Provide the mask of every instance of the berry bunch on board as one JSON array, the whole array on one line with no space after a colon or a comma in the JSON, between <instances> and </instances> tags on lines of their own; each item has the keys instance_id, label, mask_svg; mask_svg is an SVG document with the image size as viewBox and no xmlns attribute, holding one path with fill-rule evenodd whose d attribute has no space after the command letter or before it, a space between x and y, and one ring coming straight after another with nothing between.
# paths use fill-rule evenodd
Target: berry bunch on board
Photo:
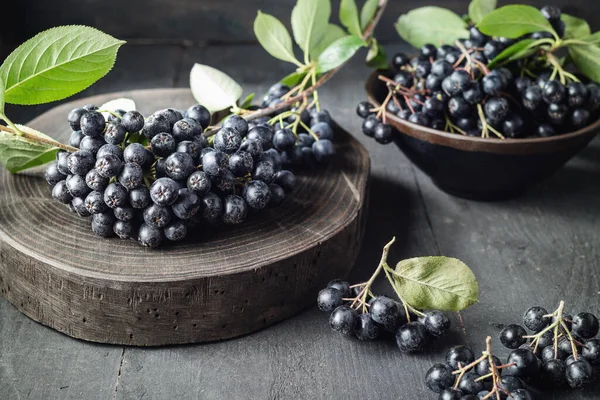
<instances>
[{"instance_id":1,"label":"berry bunch on board","mask_svg":"<svg viewBox=\"0 0 600 400\"><path fill-rule=\"evenodd\" d=\"M73 131L68 144L78 150L74 152L59 151L54 162L47 167L46 180L52 187L52 196L81 217L91 217L92 231L102 237L118 236L122 239L136 239L142 246L157 247L165 240L179 241L199 225L240 224L251 214L267 208L279 206L295 188L296 176L287 167L312 167L330 162L334 154L332 121L326 110L309 109L304 106L247 122L244 118L234 114L225 119L219 129L208 130L212 116L203 105L195 105L186 110L162 109L147 117L136 111L100 110L95 106L89 105L70 111L68 121ZM291 89L277 83L268 91L263 108L279 100Z\"/></svg>"},{"instance_id":2,"label":"berry bunch on board","mask_svg":"<svg viewBox=\"0 0 600 400\"><path fill-rule=\"evenodd\" d=\"M353 336L362 342L392 336L400 350L404 352L418 352L426 350L433 340L438 339L449 331L451 322L447 315L438 309L457 310L465 308L476 302L478 287L476 279L468 267L457 260L444 257L425 257L401 261L395 270L387 265L387 255L393 240L384 247L382 258L375 272L367 282L351 285L346 281L338 279L332 281L316 296L319 310L330 313L329 324L333 330L347 336ZM382 295L375 295L372 291L372 285L381 270L385 273L387 279L397 295L398 300ZM452 292L458 289L464 290L463 298L473 297L470 301L459 304L454 303ZM427 300L427 295L418 297L420 308L429 310L423 311L414 306L412 295L423 290L434 294ZM437 293L432 293L438 290L444 291L446 300ZM452 278L457 270L462 275L460 279ZM407 276L415 278L408 281Z\"/></svg>"},{"instance_id":3,"label":"berry bunch on board","mask_svg":"<svg viewBox=\"0 0 600 400\"><path fill-rule=\"evenodd\" d=\"M575 46L572 55L585 43L584 39L573 39L574 29L570 24L587 25L585 21L569 16L561 20L561 9L547 5L540 10L532 9L547 25L549 29L509 38L482 33L494 31L485 19L503 18L503 8L524 6L507 6L492 12L476 25L467 25L465 35L449 44L437 45L429 43L422 45L418 55L412 57L400 52L391 59L390 71L377 76L385 87L387 94L379 99L381 105L376 107L368 102L359 103L355 112L363 119L362 132L382 144L393 142L394 132L388 120L391 115L414 124L461 135L486 138L510 139L548 137L579 130L596 121L600 115L600 86L575 66L567 66L567 59L562 59L554 52L562 46Z\"/></svg>"}]
</instances>

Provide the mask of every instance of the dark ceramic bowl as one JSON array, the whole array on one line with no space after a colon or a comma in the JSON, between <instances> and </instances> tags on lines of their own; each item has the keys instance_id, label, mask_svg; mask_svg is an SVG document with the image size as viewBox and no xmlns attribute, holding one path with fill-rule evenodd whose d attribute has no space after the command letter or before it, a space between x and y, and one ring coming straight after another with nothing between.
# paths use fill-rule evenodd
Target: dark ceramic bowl
<instances>
[{"instance_id":1,"label":"dark ceramic bowl","mask_svg":"<svg viewBox=\"0 0 600 400\"><path fill-rule=\"evenodd\" d=\"M521 193L534 183L552 174L586 146L600 130L600 120L578 131L545 138L511 139L486 139L443 132L411 123L392 114L387 120L399 133L395 135L395 142L410 160L429 176L440 189L452 195L477 200L501 200L516 196ZM369 101L378 107L387 92L384 83L376 78L381 72L374 71L365 85Z\"/></svg>"}]
</instances>

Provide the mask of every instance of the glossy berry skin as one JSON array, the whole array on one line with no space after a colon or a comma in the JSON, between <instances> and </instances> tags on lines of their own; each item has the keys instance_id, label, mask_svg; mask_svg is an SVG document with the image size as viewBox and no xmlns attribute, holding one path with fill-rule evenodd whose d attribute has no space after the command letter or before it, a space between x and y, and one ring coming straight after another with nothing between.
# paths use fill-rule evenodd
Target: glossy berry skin
<instances>
[{"instance_id":1,"label":"glossy berry skin","mask_svg":"<svg viewBox=\"0 0 600 400\"><path fill-rule=\"evenodd\" d=\"M163 206L167 206L172 204L176 201L178 196L178 192L180 188L179 184L170 178L158 178L152 185L150 189L150 195L152 200L155 204Z\"/></svg>"},{"instance_id":2,"label":"glossy berry skin","mask_svg":"<svg viewBox=\"0 0 600 400\"><path fill-rule=\"evenodd\" d=\"M528 86L524 91L522 97L522 102L525 108L530 109L528 110L534 111L538 109L543 102L542 95L542 89L538 86Z\"/></svg>"},{"instance_id":3,"label":"glossy berry skin","mask_svg":"<svg viewBox=\"0 0 600 400\"><path fill-rule=\"evenodd\" d=\"M188 188L196 192L199 196L203 196L210 191L211 187L211 181L207 174L203 171L195 171L188 179L187 184Z\"/></svg>"},{"instance_id":4,"label":"glossy berry skin","mask_svg":"<svg viewBox=\"0 0 600 400\"><path fill-rule=\"evenodd\" d=\"M575 108L584 106L588 98L588 89L583 83L579 82L572 82L567 85L567 102L570 107Z\"/></svg>"},{"instance_id":5,"label":"glossy berry skin","mask_svg":"<svg viewBox=\"0 0 600 400\"><path fill-rule=\"evenodd\" d=\"M104 144L98 151L96 155L97 159L107 155L111 155L115 156L120 159L119 160L123 161L123 151L119 146L112 144Z\"/></svg>"},{"instance_id":6,"label":"glossy berry skin","mask_svg":"<svg viewBox=\"0 0 600 400\"><path fill-rule=\"evenodd\" d=\"M432 64L431 71L431 75L433 75L443 79L444 78L448 76L453 72L453 68L451 64L448 62L444 60L437 60Z\"/></svg>"},{"instance_id":7,"label":"glossy berry skin","mask_svg":"<svg viewBox=\"0 0 600 400\"><path fill-rule=\"evenodd\" d=\"M95 169L99 174L101 176L105 178L110 178L118 175L123 167L122 161L115 155L108 154L97 159L95 165Z\"/></svg>"},{"instance_id":8,"label":"glossy berry skin","mask_svg":"<svg viewBox=\"0 0 600 400\"><path fill-rule=\"evenodd\" d=\"M504 45L495 40L489 40L485 45L483 51L483 53L488 60L492 60L493 59L501 53L504 49Z\"/></svg>"},{"instance_id":9,"label":"glossy berry skin","mask_svg":"<svg viewBox=\"0 0 600 400\"><path fill-rule=\"evenodd\" d=\"M245 151L239 151L229 157L229 168L234 175L238 177L242 177L251 172L254 166L254 162L253 158L251 154Z\"/></svg>"},{"instance_id":10,"label":"glossy berry skin","mask_svg":"<svg viewBox=\"0 0 600 400\"><path fill-rule=\"evenodd\" d=\"M591 382L593 373L592 367L588 361L581 359L574 362L566 367L566 376L567 382L571 388L579 388L588 383Z\"/></svg>"},{"instance_id":11,"label":"glossy berry skin","mask_svg":"<svg viewBox=\"0 0 600 400\"><path fill-rule=\"evenodd\" d=\"M68 169L72 175L73 174L85 176L94 166L94 157L90 151L84 150L78 150L68 156L67 163Z\"/></svg>"},{"instance_id":12,"label":"glossy berry skin","mask_svg":"<svg viewBox=\"0 0 600 400\"><path fill-rule=\"evenodd\" d=\"M549 82L542 88L542 97L547 104L553 103L560 104L566 99L567 91L565 87L558 81L554 80Z\"/></svg>"},{"instance_id":13,"label":"glossy berry skin","mask_svg":"<svg viewBox=\"0 0 600 400\"><path fill-rule=\"evenodd\" d=\"M163 230L159 228L147 225L148 224L142 224L138 232L138 241L141 245L145 247L154 248L158 247L161 243L163 239Z\"/></svg>"},{"instance_id":14,"label":"glossy berry skin","mask_svg":"<svg viewBox=\"0 0 600 400\"><path fill-rule=\"evenodd\" d=\"M443 390L440 394L438 398L438 400L461 400L463 396L463 392L458 389L448 388Z\"/></svg>"},{"instance_id":15,"label":"glossy berry skin","mask_svg":"<svg viewBox=\"0 0 600 400\"><path fill-rule=\"evenodd\" d=\"M73 131L70 136L69 141L69 145L73 147L79 148L80 146L81 140L82 140L84 136L81 131Z\"/></svg>"},{"instance_id":16,"label":"glossy berry skin","mask_svg":"<svg viewBox=\"0 0 600 400\"><path fill-rule=\"evenodd\" d=\"M206 153L202 156L202 163L203 169L205 173L212 177L217 177L222 174L227 170L229 162L226 154L220 151L214 151Z\"/></svg>"},{"instance_id":17,"label":"glossy berry skin","mask_svg":"<svg viewBox=\"0 0 600 400\"><path fill-rule=\"evenodd\" d=\"M354 332L357 338L362 341L374 340L378 338L380 333L380 326L373 321L368 313L360 315Z\"/></svg>"},{"instance_id":18,"label":"glossy berry skin","mask_svg":"<svg viewBox=\"0 0 600 400\"><path fill-rule=\"evenodd\" d=\"M593 365L600 365L600 339L591 339L586 342L582 349L581 356Z\"/></svg>"},{"instance_id":19,"label":"glossy berry skin","mask_svg":"<svg viewBox=\"0 0 600 400\"><path fill-rule=\"evenodd\" d=\"M341 305L334 310L330 316L329 323L331 328L335 331L343 334L344 335L349 335L353 334L359 321L359 316L355 310L346 305Z\"/></svg>"},{"instance_id":20,"label":"glossy berry skin","mask_svg":"<svg viewBox=\"0 0 600 400\"><path fill-rule=\"evenodd\" d=\"M331 125L332 121L331 117L328 111L326 110L318 110L315 108L310 111L311 122L311 125L321 122L327 123L327 124Z\"/></svg>"},{"instance_id":21,"label":"glossy berry skin","mask_svg":"<svg viewBox=\"0 0 600 400\"><path fill-rule=\"evenodd\" d=\"M165 168L167 175L171 178L175 180L186 180L195 170L194 160L193 160L192 156L186 153L176 152L167 157L165 163Z\"/></svg>"},{"instance_id":22,"label":"glossy berry skin","mask_svg":"<svg viewBox=\"0 0 600 400\"><path fill-rule=\"evenodd\" d=\"M503 374L508 376L527 377L531 376L537 372L538 368L538 361L535 355L528 349L521 348L512 351L509 355L507 360L507 364L515 363L515 365L507 367L503 370Z\"/></svg>"},{"instance_id":23,"label":"glossy berry skin","mask_svg":"<svg viewBox=\"0 0 600 400\"><path fill-rule=\"evenodd\" d=\"M394 81L398 84L403 87L408 88L412 87L414 82L413 76L409 73L405 71L399 71L394 77Z\"/></svg>"},{"instance_id":24,"label":"glossy berry skin","mask_svg":"<svg viewBox=\"0 0 600 400\"><path fill-rule=\"evenodd\" d=\"M480 376L472 371L465 373L459 384L459 388L463 393L470 394L476 394L483 390L484 390L484 385L482 381L475 381Z\"/></svg>"},{"instance_id":25,"label":"glossy berry skin","mask_svg":"<svg viewBox=\"0 0 600 400\"><path fill-rule=\"evenodd\" d=\"M543 364L542 371L544 378L548 381L555 385L561 385L565 383L566 377L566 364L563 360L555 359L550 360Z\"/></svg>"},{"instance_id":26,"label":"glossy berry skin","mask_svg":"<svg viewBox=\"0 0 600 400\"><path fill-rule=\"evenodd\" d=\"M243 193L243 197L246 202L252 209L259 210L265 208L269 203L271 199L271 194L270 190L268 186L265 182L259 181L250 181L244 189Z\"/></svg>"},{"instance_id":27,"label":"glossy berry skin","mask_svg":"<svg viewBox=\"0 0 600 400\"><path fill-rule=\"evenodd\" d=\"M380 123L375 127L374 134L374 138L378 143L383 144L390 144L393 140L393 130L391 126L392 125Z\"/></svg>"},{"instance_id":28,"label":"glossy berry skin","mask_svg":"<svg viewBox=\"0 0 600 400\"><path fill-rule=\"evenodd\" d=\"M100 224L93 220L91 226L92 232L101 237L108 238L114 236L113 226L111 225L106 225Z\"/></svg>"},{"instance_id":29,"label":"glossy berry skin","mask_svg":"<svg viewBox=\"0 0 600 400\"><path fill-rule=\"evenodd\" d=\"M381 123L378 118L374 115L369 115L364 121L362 125L362 131L365 135L370 137L374 137L375 133L375 128Z\"/></svg>"},{"instance_id":30,"label":"glossy berry skin","mask_svg":"<svg viewBox=\"0 0 600 400\"><path fill-rule=\"evenodd\" d=\"M550 137L556 135L557 133L554 127L550 124L546 123L543 123L538 126L537 131L537 135L540 137Z\"/></svg>"},{"instance_id":31,"label":"glossy berry skin","mask_svg":"<svg viewBox=\"0 0 600 400\"><path fill-rule=\"evenodd\" d=\"M435 364L430 368L426 374L425 381L426 386L431 390L436 393L440 393L444 390L454 385L455 381L455 377L452 373L452 370L447 366L443 364Z\"/></svg>"},{"instance_id":32,"label":"glossy berry skin","mask_svg":"<svg viewBox=\"0 0 600 400\"><path fill-rule=\"evenodd\" d=\"M143 214L143 218L145 223L150 226L158 228L162 228L169 224L173 217L173 214L170 207L165 207L154 204L144 209Z\"/></svg>"},{"instance_id":33,"label":"glossy berry skin","mask_svg":"<svg viewBox=\"0 0 600 400\"><path fill-rule=\"evenodd\" d=\"M57 184L60 180L65 180L67 176L61 173L58 169L58 167L57 162L53 162L48 165L48 166L45 171L45 178L49 185L53 186Z\"/></svg>"},{"instance_id":34,"label":"glossy berry skin","mask_svg":"<svg viewBox=\"0 0 600 400\"><path fill-rule=\"evenodd\" d=\"M551 360L555 359L555 355L554 346L550 345L549 345L545 347L544 347L541 352L540 357L543 362L547 362ZM567 358L568 354L562 350L563 349L558 348L556 354L556 359L563 360Z\"/></svg>"},{"instance_id":35,"label":"glossy berry skin","mask_svg":"<svg viewBox=\"0 0 600 400\"><path fill-rule=\"evenodd\" d=\"M528 335L524 328L519 325L513 324L505 327L500 333L500 342L507 348L512 349L516 349L528 341L524 336Z\"/></svg>"},{"instance_id":36,"label":"glossy berry skin","mask_svg":"<svg viewBox=\"0 0 600 400\"><path fill-rule=\"evenodd\" d=\"M176 122L173 126L172 130L172 134L176 141L191 140L202 133L202 126L196 120L189 118L185 118Z\"/></svg>"},{"instance_id":37,"label":"glossy berry skin","mask_svg":"<svg viewBox=\"0 0 600 400\"><path fill-rule=\"evenodd\" d=\"M71 129L75 131L79 131L80 129L80 121L83 115L88 112L88 111L83 108L75 108L69 113L67 118L68 122L71 127Z\"/></svg>"},{"instance_id":38,"label":"glossy berry skin","mask_svg":"<svg viewBox=\"0 0 600 400\"><path fill-rule=\"evenodd\" d=\"M222 127L225 128L230 128L237 131L241 136L245 135L248 131L248 124L243 118L236 114L230 116L223 122Z\"/></svg>"},{"instance_id":39,"label":"glossy berry skin","mask_svg":"<svg viewBox=\"0 0 600 400\"><path fill-rule=\"evenodd\" d=\"M456 118L462 118L469 117L472 113L472 108L470 104L461 96L457 96L451 98L448 102L447 108L449 113L451 117Z\"/></svg>"},{"instance_id":40,"label":"glossy berry skin","mask_svg":"<svg viewBox=\"0 0 600 400\"><path fill-rule=\"evenodd\" d=\"M146 149L139 143L132 143L127 146L124 151L123 156L125 163L135 163L141 166L145 164L147 156Z\"/></svg>"},{"instance_id":41,"label":"glossy berry skin","mask_svg":"<svg viewBox=\"0 0 600 400\"><path fill-rule=\"evenodd\" d=\"M495 121L499 121L503 120L507 116L510 109L509 103L505 98L501 97L490 97L484 106L485 114L490 120Z\"/></svg>"},{"instance_id":42,"label":"glossy berry skin","mask_svg":"<svg viewBox=\"0 0 600 400\"><path fill-rule=\"evenodd\" d=\"M223 211L223 204L220 198L215 194L209 191L202 199L202 217L208 222L212 224L216 224L221 218Z\"/></svg>"},{"instance_id":43,"label":"glossy berry skin","mask_svg":"<svg viewBox=\"0 0 600 400\"><path fill-rule=\"evenodd\" d=\"M91 190L87 185L84 177L77 175L70 175L66 180L66 185L67 189L71 196L76 197L85 198Z\"/></svg>"},{"instance_id":44,"label":"glossy berry skin","mask_svg":"<svg viewBox=\"0 0 600 400\"><path fill-rule=\"evenodd\" d=\"M451 369L455 370L459 368L459 364L463 366L467 365L475 360L472 350L464 346L455 346L447 351L445 358L446 363Z\"/></svg>"},{"instance_id":45,"label":"glossy berry skin","mask_svg":"<svg viewBox=\"0 0 600 400\"><path fill-rule=\"evenodd\" d=\"M365 101L358 104L356 110L357 115L363 119L368 117L368 116L373 114L372 110L371 112L370 110L374 107L368 102Z\"/></svg>"},{"instance_id":46,"label":"glossy berry skin","mask_svg":"<svg viewBox=\"0 0 600 400\"><path fill-rule=\"evenodd\" d=\"M425 316L420 319L420 321L423 325L429 334L434 337L439 337L447 333L450 328L451 322L447 315L440 311L434 310L425 313Z\"/></svg>"},{"instance_id":47,"label":"glossy berry skin","mask_svg":"<svg viewBox=\"0 0 600 400\"><path fill-rule=\"evenodd\" d=\"M172 128L176 122L182 119L183 117L179 111L171 108L161 110L157 111L154 115L161 115L165 117L169 123L169 126L172 130Z\"/></svg>"},{"instance_id":48,"label":"glossy berry skin","mask_svg":"<svg viewBox=\"0 0 600 400\"><path fill-rule=\"evenodd\" d=\"M409 63L410 58L405 54L403 53L396 53L392 59L392 65L394 69L398 70L403 66Z\"/></svg>"},{"instance_id":49,"label":"glossy berry skin","mask_svg":"<svg viewBox=\"0 0 600 400\"><path fill-rule=\"evenodd\" d=\"M532 394L526 389L517 389L508 393L510 393L510 400L534 400L534 398Z\"/></svg>"},{"instance_id":50,"label":"glossy berry skin","mask_svg":"<svg viewBox=\"0 0 600 400\"><path fill-rule=\"evenodd\" d=\"M131 221L136 217L136 213L134 209L130 207L116 207L113 211L116 218L121 221Z\"/></svg>"},{"instance_id":51,"label":"glossy berry skin","mask_svg":"<svg viewBox=\"0 0 600 400\"><path fill-rule=\"evenodd\" d=\"M195 120L201 125L203 129L207 128L210 124L211 116L210 112L203 106L198 104L191 107L187 109L185 114L186 118L190 118Z\"/></svg>"},{"instance_id":52,"label":"glossy berry skin","mask_svg":"<svg viewBox=\"0 0 600 400\"><path fill-rule=\"evenodd\" d=\"M494 96L500 94L505 88L504 82L502 80L498 75L489 75L485 76L482 80L483 93Z\"/></svg>"},{"instance_id":53,"label":"glossy berry skin","mask_svg":"<svg viewBox=\"0 0 600 400\"><path fill-rule=\"evenodd\" d=\"M317 161L324 164L331 161L335 155L335 149L332 142L326 139L322 139L314 142L312 148L314 155Z\"/></svg>"},{"instance_id":54,"label":"glossy berry skin","mask_svg":"<svg viewBox=\"0 0 600 400\"><path fill-rule=\"evenodd\" d=\"M282 170L277 172L275 176L274 183L282 187L286 193L290 193L294 191L297 182L296 177L291 171L286 170Z\"/></svg>"},{"instance_id":55,"label":"glossy berry skin","mask_svg":"<svg viewBox=\"0 0 600 400\"><path fill-rule=\"evenodd\" d=\"M576 128L582 128L588 124L590 117L590 113L588 110L581 108L582 109L578 109L572 110L572 111L570 115L570 120L569 122Z\"/></svg>"},{"instance_id":56,"label":"glossy berry skin","mask_svg":"<svg viewBox=\"0 0 600 400\"><path fill-rule=\"evenodd\" d=\"M575 334L584 339L590 339L594 337L598 334L599 328L599 322L596 316L590 313L583 312L578 314L573 318L572 323L572 330Z\"/></svg>"},{"instance_id":57,"label":"glossy berry skin","mask_svg":"<svg viewBox=\"0 0 600 400\"><path fill-rule=\"evenodd\" d=\"M126 205L128 200L128 194L127 189L117 182L108 185L104 192L104 201L108 207L113 208L120 207Z\"/></svg>"},{"instance_id":58,"label":"glossy berry skin","mask_svg":"<svg viewBox=\"0 0 600 400\"><path fill-rule=\"evenodd\" d=\"M149 140L160 133L171 133L171 127L167 118L162 115L154 114L147 118L146 118L142 132Z\"/></svg>"},{"instance_id":59,"label":"glossy berry skin","mask_svg":"<svg viewBox=\"0 0 600 400\"><path fill-rule=\"evenodd\" d=\"M138 209L143 209L148 206L152 202L149 189L144 185L129 191L129 203L133 208Z\"/></svg>"},{"instance_id":60,"label":"glossy berry skin","mask_svg":"<svg viewBox=\"0 0 600 400\"><path fill-rule=\"evenodd\" d=\"M52 189L52 197L60 202L64 204L68 204L72 201L73 197L69 192L67 185L65 180L60 180Z\"/></svg>"},{"instance_id":61,"label":"glossy berry skin","mask_svg":"<svg viewBox=\"0 0 600 400\"><path fill-rule=\"evenodd\" d=\"M80 217L88 217L91 215L85 206L85 203L83 198L75 197L71 200L70 206L75 213Z\"/></svg>"},{"instance_id":62,"label":"glossy berry skin","mask_svg":"<svg viewBox=\"0 0 600 400\"><path fill-rule=\"evenodd\" d=\"M423 351L430 342L430 338L426 330L422 324L418 322L410 322L401 326L396 333L396 342L400 350L404 352L414 352Z\"/></svg>"},{"instance_id":63,"label":"glossy berry skin","mask_svg":"<svg viewBox=\"0 0 600 400\"><path fill-rule=\"evenodd\" d=\"M166 157L176 151L177 147L177 143L175 139L172 135L168 133L162 132L153 137L150 142L153 153L157 156L162 157Z\"/></svg>"},{"instance_id":64,"label":"glossy berry skin","mask_svg":"<svg viewBox=\"0 0 600 400\"><path fill-rule=\"evenodd\" d=\"M292 149L296 142L295 136L291 129L285 128L282 129L278 129L275 133L273 137L273 145L277 150L282 151L286 151Z\"/></svg>"},{"instance_id":65,"label":"glossy berry skin","mask_svg":"<svg viewBox=\"0 0 600 400\"><path fill-rule=\"evenodd\" d=\"M168 225L164 229L164 237L170 241L179 241L184 239L187 235L188 230L187 227L186 222L178 220L179 221L173 221Z\"/></svg>"},{"instance_id":66,"label":"glossy berry skin","mask_svg":"<svg viewBox=\"0 0 600 400\"><path fill-rule=\"evenodd\" d=\"M523 382L518 378L514 376L502 376L501 382L501 386L510 392L510 391L514 391L514 390L523 388Z\"/></svg>"},{"instance_id":67,"label":"glossy berry skin","mask_svg":"<svg viewBox=\"0 0 600 400\"><path fill-rule=\"evenodd\" d=\"M475 368L474 370L478 375L483 376L488 374L491 373L490 364L488 359L486 358L478 363ZM492 359L495 366L499 366L503 364L502 363L496 356L492 356Z\"/></svg>"},{"instance_id":68,"label":"glossy berry skin","mask_svg":"<svg viewBox=\"0 0 600 400\"><path fill-rule=\"evenodd\" d=\"M144 118L140 112L134 110L126 112L122 117L121 122L123 127L126 131L131 133L138 132L144 127Z\"/></svg>"},{"instance_id":69,"label":"glossy berry skin","mask_svg":"<svg viewBox=\"0 0 600 400\"><path fill-rule=\"evenodd\" d=\"M505 136L505 137L514 138L522 137L524 133L525 123L522 117L518 114L513 114L507 116L503 123L503 128L502 130Z\"/></svg>"},{"instance_id":70,"label":"glossy berry skin","mask_svg":"<svg viewBox=\"0 0 600 400\"><path fill-rule=\"evenodd\" d=\"M191 156L195 164L199 159L201 150L198 143L194 141L185 140L181 141L177 144L177 152L186 153Z\"/></svg>"},{"instance_id":71,"label":"glossy berry skin","mask_svg":"<svg viewBox=\"0 0 600 400\"><path fill-rule=\"evenodd\" d=\"M317 304L320 311L330 312L343 304L343 294L338 290L334 288L325 288L320 291L317 297Z\"/></svg>"},{"instance_id":72,"label":"glossy berry skin","mask_svg":"<svg viewBox=\"0 0 600 400\"><path fill-rule=\"evenodd\" d=\"M224 199L223 208L223 216L222 218L224 223L229 225L238 224L244 221L248 213L248 205L242 197L235 195L229 195Z\"/></svg>"},{"instance_id":73,"label":"glossy berry skin","mask_svg":"<svg viewBox=\"0 0 600 400\"><path fill-rule=\"evenodd\" d=\"M121 239L128 239L132 238L135 232L135 228L132 222L128 221L123 221L119 220L114 223L113 228L113 232Z\"/></svg>"},{"instance_id":74,"label":"glossy berry skin","mask_svg":"<svg viewBox=\"0 0 600 400\"><path fill-rule=\"evenodd\" d=\"M285 193L283 189L278 185L274 184L269 184L269 188L271 192L271 199L269 203L269 207L276 207L280 205L283 201L285 198Z\"/></svg>"},{"instance_id":75,"label":"glossy berry skin","mask_svg":"<svg viewBox=\"0 0 600 400\"><path fill-rule=\"evenodd\" d=\"M86 197L85 201L85 205L88 210L90 214L98 214L104 212L108 208L104 201L103 193L99 191L91 191Z\"/></svg>"},{"instance_id":76,"label":"glossy berry skin","mask_svg":"<svg viewBox=\"0 0 600 400\"><path fill-rule=\"evenodd\" d=\"M106 124L104 117L101 113L94 111L85 113L81 118L80 123L80 128L82 132L85 136L94 137L100 137L104 131Z\"/></svg>"},{"instance_id":77,"label":"glossy berry skin","mask_svg":"<svg viewBox=\"0 0 600 400\"><path fill-rule=\"evenodd\" d=\"M201 205L201 201L197 194L191 190L187 188L183 188L178 191L178 196L176 201L171 205L171 209L174 215L178 218L182 220L187 220L193 217L199 210Z\"/></svg>"},{"instance_id":78,"label":"glossy berry skin","mask_svg":"<svg viewBox=\"0 0 600 400\"><path fill-rule=\"evenodd\" d=\"M560 20L561 14L559 7L553 6L548 5L541 8L540 11L545 18L549 21L552 22Z\"/></svg>"},{"instance_id":79,"label":"glossy berry skin","mask_svg":"<svg viewBox=\"0 0 600 400\"><path fill-rule=\"evenodd\" d=\"M252 139L260 141L262 145L263 150L267 150L271 148L273 143L274 130L271 126L267 125L258 125L249 130L247 137L247 140Z\"/></svg>"},{"instance_id":80,"label":"glossy berry skin","mask_svg":"<svg viewBox=\"0 0 600 400\"><path fill-rule=\"evenodd\" d=\"M378 296L373 299L370 304L369 313L374 321L386 327L393 327L397 326L400 310L398 303L391 299L385 296Z\"/></svg>"}]
</instances>

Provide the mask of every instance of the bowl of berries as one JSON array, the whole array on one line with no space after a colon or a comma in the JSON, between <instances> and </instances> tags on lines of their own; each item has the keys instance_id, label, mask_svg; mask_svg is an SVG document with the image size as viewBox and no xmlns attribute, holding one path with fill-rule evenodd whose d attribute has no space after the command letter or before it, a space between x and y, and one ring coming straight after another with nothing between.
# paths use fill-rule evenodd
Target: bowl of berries
<instances>
[{"instance_id":1,"label":"bowl of berries","mask_svg":"<svg viewBox=\"0 0 600 400\"><path fill-rule=\"evenodd\" d=\"M474 17L452 38L416 38L411 33L410 13L400 17L397 28L407 41L420 47L419 53L411 57L403 53L396 54L387 70L373 72L365 85L369 101L358 104L357 113L363 120L362 132L383 144L393 142L444 191L456 196L479 200L500 200L518 195L535 183L552 174L585 147L600 130L600 72L589 67L599 56L589 27L584 20L563 14L556 7L545 7L540 10L529 6L511 5L490 12L473 25ZM513 29L509 25L517 23L520 15L524 15L536 22ZM429 39L433 43L447 42L439 47L423 42Z\"/></svg>"}]
</instances>

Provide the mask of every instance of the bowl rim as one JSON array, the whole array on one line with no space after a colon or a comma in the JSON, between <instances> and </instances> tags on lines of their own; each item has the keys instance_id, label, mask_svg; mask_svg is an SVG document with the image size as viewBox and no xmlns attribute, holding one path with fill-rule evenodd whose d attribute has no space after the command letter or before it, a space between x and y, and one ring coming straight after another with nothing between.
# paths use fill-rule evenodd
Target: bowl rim
<instances>
[{"instance_id":1,"label":"bowl rim","mask_svg":"<svg viewBox=\"0 0 600 400\"><path fill-rule=\"evenodd\" d=\"M395 115L390 115L386 118L392 121L394 126L403 134L435 144L451 147L461 150L501 153L523 153L528 154L538 152L556 151L569 141L587 140L591 136L596 135L600 129L600 118L593 123L579 130L550 137L515 139L486 138L467 136L436 130L432 128L421 126L402 119ZM369 76L365 84L365 88L369 102L377 107L382 104L374 96L375 86L380 81L376 78L383 73L379 70L375 70Z\"/></svg>"}]
</instances>

